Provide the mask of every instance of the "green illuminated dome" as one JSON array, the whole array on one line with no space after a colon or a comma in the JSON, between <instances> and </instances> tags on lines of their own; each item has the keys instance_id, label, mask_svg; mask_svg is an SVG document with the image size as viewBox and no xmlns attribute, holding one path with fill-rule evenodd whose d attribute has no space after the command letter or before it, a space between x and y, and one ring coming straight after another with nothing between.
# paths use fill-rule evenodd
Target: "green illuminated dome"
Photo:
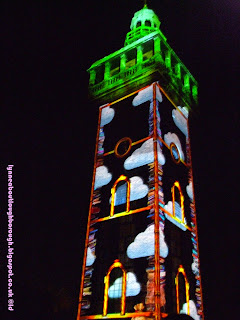
<instances>
[{"instance_id":1,"label":"green illuminated dome","mask_svg":"<svg viewBox=\"0 0 240 320\"><path fill-rule=\"evenodd\" d=\"M154 11L148 8L147 5L144 5L144 8L140 10L135 13L133 18L132 19L130 27L131 31L127 34L125 42L125 46L155 31L159 30L160 24L160 22L157 16L154 12Z\"/></svg>"}]
</instances>

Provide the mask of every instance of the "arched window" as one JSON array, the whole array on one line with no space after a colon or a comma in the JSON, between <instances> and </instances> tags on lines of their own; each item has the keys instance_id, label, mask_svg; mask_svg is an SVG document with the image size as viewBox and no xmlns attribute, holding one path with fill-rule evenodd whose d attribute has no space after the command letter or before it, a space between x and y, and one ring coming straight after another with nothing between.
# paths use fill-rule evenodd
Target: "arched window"
<instances>
[{"instance_id":1,"label":"arched window","mask_svg":"<svg viewBox=\"0 0 240 320\"><path fill-rule=\"evenodd\" d=\"M184 219L185 215L184 214L184 197L181 190L180 183L177 181L175 181L173 187L171 188L172 196L173 215L173 217L179 220L183 223L185 223ZM180 208L178 202L176 202L176 196L175 189L177 188L179 194L180 200Z\"/></svg>"},{"instance_id":2,"label":"arched window","mask_svg":"<svg viewBox=\"0 0 240 320\"><path fill-rule=\"evenodd\" d=\"M125 181L127 184L126 204L126 212L129 212L130 208L130 182L129 178L123 175L121 175L115 182L111 190L111 201L110 216L111 218L114 214L114 210L115 202L116 190L117 186L121 181Z\"/></svg>"},{"instance_id":3,"label":"arched window","mask_svg":"<svg viewBox=\"0 0 240 320\"><path fill-rule=\"evenodd\" d=\"M145 22L145 26L151 27L151 21L150 20L146 20Z\"/></svg>"},{"instance_id":4,"label":"arched window","mask_svg":"<svg viewBox=\"0 0 240 320\"><path fill-rule=\"evenodd\" d=\"M140 27L141 25L141 21L138 21L136 25L136 27Z\"/></svg>"},{"instance_id":5,"label":"arched window","mask_svg":"<svg viewBox=\"0 0 240 320\"><path fill-rule=\"evenodd\" d=\"M125 314L126 296L126 280L127 276L126 271L123 266L121 262L119 260L115 260L113 264L110 267L104 279L105 286L104 291L104 295L103 312L103 316L105 316L107 315L108 303L108 296L109 286L109 282L111 271L115 268L119 268L121 269L123 274L122 279L122 284L121 303L121 315L123 315Z\"/></svg>"},{"instance_id":6,"label":"arched window","mask_svg":"<svg viewBox=\"0 0 240 320\"><path fill-rule=\"evenodd\" d=\"M176 291L177 309L177 313L181 312L180 311L180 301L179 292L179 274L181 273L183 275L185 283L185 291L187 307L187 312L188 316L190 314L189 299L189 284L186 275L185 271L182 265L180 265L178 269L178 271L175 279Z\"/></svg>"}]
</instances>

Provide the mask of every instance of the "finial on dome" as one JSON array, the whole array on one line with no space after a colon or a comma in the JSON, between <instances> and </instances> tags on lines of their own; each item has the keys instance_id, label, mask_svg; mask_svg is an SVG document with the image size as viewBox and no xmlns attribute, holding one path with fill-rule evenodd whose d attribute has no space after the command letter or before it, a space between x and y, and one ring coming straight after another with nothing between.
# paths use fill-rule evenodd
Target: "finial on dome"
<instances>
[{"instance_id":1,"label":"finial on dome","mask_svg":"<svg viewBox=\"0 0 240 320\"><path fill-rule=\"evenodd\" d=\"M144 0L144 7L142 8L148 8L147 4L147 0Z\"/></svg>"}]
</instances>

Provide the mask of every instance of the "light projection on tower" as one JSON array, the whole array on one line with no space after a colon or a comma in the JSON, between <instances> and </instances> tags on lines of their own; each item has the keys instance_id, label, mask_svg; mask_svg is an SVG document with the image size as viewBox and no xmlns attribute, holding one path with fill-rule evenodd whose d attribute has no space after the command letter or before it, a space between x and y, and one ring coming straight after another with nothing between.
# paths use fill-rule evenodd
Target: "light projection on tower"
<instances>
[{"instance_id":1,"label":"light projection on tower","mask_svg":"<svg viewBox=\"0 0 240 320\"><path fill-rule=\"evenodd\" d=\"M109 106L102 109L101 117L101 121L100 126L102 127L107 124L111 122L113 119L115 114L115 110L112 108L110 108Z\"/></svg>"},{"instance_id":2,"label":"light projection on tower","mask_svg":"<svg viewBox=\"0 0 240 320\"><path fill-rule=\"evenodd\" d=\"M127 251L127 256L131 259L152 256L154 255L154 225L151 225L147 227L145 231L140 233L135 237L134 242L133 242L128 246ZM166 258L168 254L168 247L165 241L165 239L163 231L159 227L160 247L160 256L164 258Z\"/></svg>"},{"instance_id":3,"label":"light projection on tower","mask_svg":"<svg viewBox=\"0 0 240 320\"><path fill-rule=\"evenodd\" d=\"M87 255L86 266L91 266L94 262L96 258L96 257L92 252L90 248L88 248L87 251Z\"/></svg>"},{"instance_id":4,"label":"light projection on tower","mask_svg":"<svg viewBox=\"0 0 240 320\"><path fill-rule=\"evenodd\" d=\"M150 86L144 89L139 92L138 93L133 100L132 103L133 106L139 106L139 105L144 103L153 99L153 85ZM160 102L162 102L162 96L158 87L156 89L156 99Z\"/></svg>"},{"instance_id":5,"label":"light projection on tower","mask_svg":"<svg viewBox=\"0 0 240 320\"><path fill-rule=\"evenodd\" d=\"M130 272L127 273L126 292L126 297L131 296L136 296L140 293L141 287L141 286L137 281L136 275L134 273ZM111 285L108 292L109 298L120 298L122 294L122 277L120 277L115 280L112 286Z\"/></svg>"},{"instance_id":6,"label":"light projection on tower","mask_svg":"<svg viewBox=\"0 0 240 320\"><path fill-rule=\"evenodd\" d=\"M130 201L132 201L140 199L145 197L148 193L149 188L148 187L147 185L143 184L143 179L137 176L133 176L135 177L130 178ZM115 198L115 206L118 205L126 203L127 188L127 184L125 182L124 184L120 186L116 189ZM109 202L110 204L111 202L111 196Z\"/></svg>"},{"instance_id":7,"label":"light projection on tower","mask_svg":"<svg viewBox=\"0 0 240 320\"><path fill-rule=\"evenodd\" d=\"M124 167L126 170L130 170L154 162L154 155L153 138L151 138L143 143L140 148L136 149L131 155L131 156L126 159L124 163ZM158 160L161 165L165 165L165 158L161 150L159 144L158 147Z\"/></svg>"},{"instance_id":8,"label":"light projection on tower","mask_svg":"<svg viewBox=\"0 0 240 320\"><path fill-rule=\"evenodd\" d=\"M186 229L185 225L186 225L186 220L184 216L184 220L185 226L183 223L182 225L182 220L183 216L182 215L182 211L181 207L178 202L175 201L175 218L173 217L173 203L174 202L170 201L164 207L165 210L171 214L171 216L168 215L169 214L165 213L165 217L174 224L178 227L184 231L186 230ZM177 220L175 219L176 217L177 219Z\"/></svg>"},{"instance_id":9,"label":"light projection on tower","mask_svg":"<svg viewBox=\"0 0 240 320\"><path fill-rule=\"evenodd\" d=\"M94 190L108 184L112 179L112 174L108 172L108 168L105 166L100 166L96 168L96 174L95 181Z\"/></svg>"},{"instance_id":10,"label":"light projection on tower","mask_svg":"<svg viewBox=\"0 0 240 320\"><path fill-rule=\"evenodd\" d=\"M88 70L90 75L89 92L94 104L99 108L99 120L96 139L92 186L85 243L77 320L100 319L106 318L110 319L163 320L181 313L189 314L195 320L204 320L203 311L197 224L195 204L188 121L188 112L197 106L197 82L169 45L165 37L159 28L160 22L156 14L146 6L135 13L123 48L93 63Z\"/></svg>"},{"instance_id":11,"label":"light projection on tower","mask_svg":"<svg viewBox=\"0 0 240 320\"><path fill-rule=\"evenodd\" d=\"M191 266L192 270L195 275L199 275L199 269L198 260L196 259L195 258Z\"/></svg>"},{"instance_id":12,"label":"light projection on tower","mask_svg":"<svg viewBox=\"0 0 240 320\"><path fill-rule=\"evenodd\" d=\"M183 115L176 109L172 110L172 117L176 126L183 132L186 137L188 136L187 116L187 111L186 113L185 108L180 108L179 106L179 108L183 113L185 115Z\"/></svg>"},{"instance_id":13,"label":"light projection on tower","mask_svg":"<svg viewBox=\"0 0 240 320\"><path fill-rule=\"evenodd\" d=\"M180 141L178 137L175 133L168 132L168 133L164 135L164 140L169 147L170 147L171 143L174 143L176 146L178 150L179 155L181 160L184 161L184 155Z\"/></svg>"},{"instance_id":14,"label":"light projection on tower","mask_svg":"<svg viewBox=\"0 0 240 320\"><path fill-rule=\"evenodd\" d=\"M198 315L196 306L194 302L195 301L190 300L189 303L190 313L189 315L195 320L200 320L200 316ZM184 303L182 309L181 308L180 314L187 314L187 303Z\"/></svg>"},{"instance_id":15,"label":"light projection on tower","mask_svg":"<svg viewBox=\"0 0 240 320\"><path fill-rule=\"evenodd\" d=\"M191 200L193 200L193 188L192 181L187 185L186 190L188 195Z\"/></svg>"}]
</instances>

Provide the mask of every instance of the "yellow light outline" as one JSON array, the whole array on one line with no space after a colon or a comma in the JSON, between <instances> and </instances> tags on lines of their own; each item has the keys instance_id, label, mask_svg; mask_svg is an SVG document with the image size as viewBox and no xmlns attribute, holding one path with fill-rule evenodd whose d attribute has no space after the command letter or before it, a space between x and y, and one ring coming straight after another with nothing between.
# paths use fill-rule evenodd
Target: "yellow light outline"
<instances>
[{"instance_id":1,"label":"yellow light outline","mask_svg":"<svg viewBox=\"0 0 240 320\"><path fill-rule=\"evenodd\" d=\"M110 267L104 279L105 286L104 291L104 295L103 312L103 316L107 316L108 300L109 281L109 280L111 272L114 268L119 268L121 269L123 273L122 282L122 286L121 305L121 310L120 314L123 315L125 314L125 310L126 302L125 303L126 297L126 281L127 275L126 271L121 262L117 259L116 259L112 265Z\"/></svg>"},{"instance_id":2,"label":"yellow light outline","mask_svg":"<svg viewBox=\"0 0 240 320\"><path fill-rule=\"evenodd\" d=\"M179 300L179 274L182 273L184 278L185 284L186 304L187 302L187 314L190 315L189 297L189 282L188 282L186 274L184 269L182 265L180 265L178 269L178 270L177 274L175 278L176 290L177 310L178 315L180 311Z\"/></svg>"},{"instance_id":3,"label":"yellow light outline","mask_svg":"<svg viewBox=\"0 0 240 320\"><path fill-rule=\"evenodd\" d=\"M181 224L185 224L184 220L185 216L184 207L184 196L183 196L180 184L178 181L175 181L171 189L172 194L172 198L173 214L173 218L177 221L183 223ZM182 220L180 220L177 216L176 218L175 207L175 186L178 190L180 195L180 203L182 216Z\"/></svg>"},{"instance_id":4,"label":"yellow light outline","mask_svg":"<svg viewBox=\"0 0 240 320\"><path fill-rule=\"evenodd\" d=\"M115 198L116 188L119 182L124 181L126 181L127 185L127 191L126 208L126 213L128 213L130 209L130 181L128 177L124 175L121 175L115 182L112 188L111 189L111 197L112 195L111 202L110 213L110 217L113 217L114 213L115 202Z\"/></svg>"}]
</instances>

